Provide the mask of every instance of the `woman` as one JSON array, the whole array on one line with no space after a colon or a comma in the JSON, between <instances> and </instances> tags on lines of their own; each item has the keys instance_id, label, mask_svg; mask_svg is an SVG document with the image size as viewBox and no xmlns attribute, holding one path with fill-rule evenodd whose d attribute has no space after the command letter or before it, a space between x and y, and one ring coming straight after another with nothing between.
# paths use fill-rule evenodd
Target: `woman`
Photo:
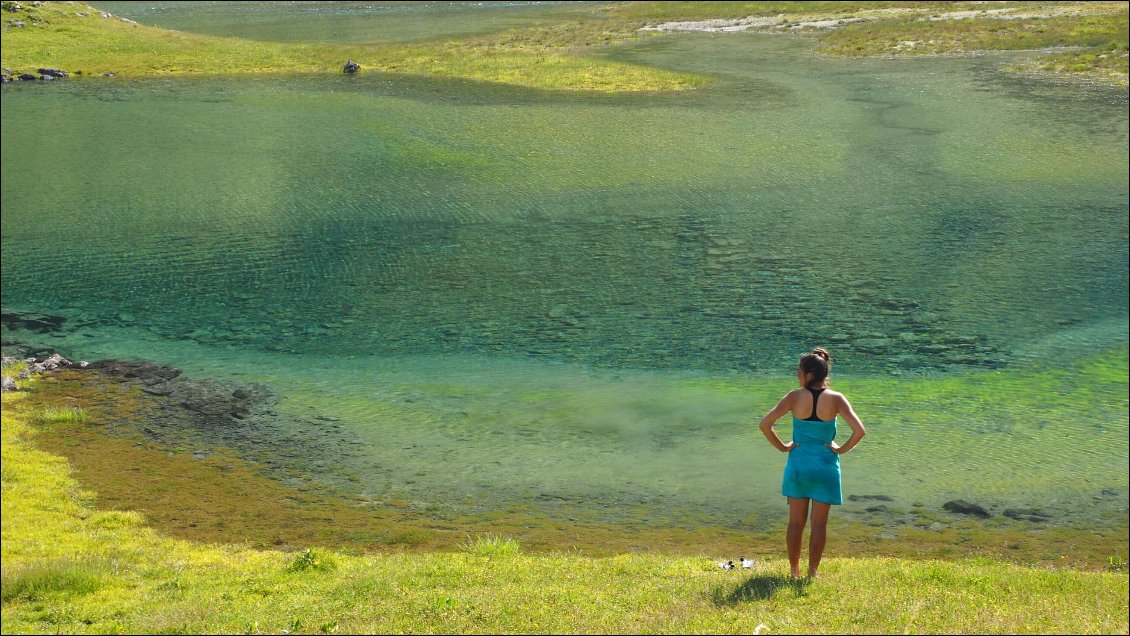
<instances>
[{"instance_id":1,"label":"woman","mask_svg":"<svg viewBox=\"0 0 1130 636\"><path fill-rule=\"evenodd\" d=\"M817 347L809 354L802 356L797 371L797 379L802 388L790 391L760 422L760 430L778 450L789 453L784 472L782 492L787 498L790 510L786 542L792 577L801 577L799 565L803 531L811 509L808 577L815 577L826 542L827 522L831 505L842 504L839 457L854 448L865 435L865 427L844 395L828 389L831 355L825 350ZM782 442L773 428L775 422L790 411L793 415L793 440L786 444ZM834 442L839 414L852 429L852 436L841 446Z\"/></svg>"}]
</instances>

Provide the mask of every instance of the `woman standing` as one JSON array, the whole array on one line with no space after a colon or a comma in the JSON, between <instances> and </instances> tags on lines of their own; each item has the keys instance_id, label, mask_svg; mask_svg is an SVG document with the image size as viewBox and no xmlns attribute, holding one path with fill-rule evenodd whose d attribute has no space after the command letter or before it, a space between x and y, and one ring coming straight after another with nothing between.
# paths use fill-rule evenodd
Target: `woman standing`
<instances>
[{"instance_id":1,"label":"woman standing","mask_svg":"<svg viewBox=\"0 0 1130 636\"><path fill-rule=\"evenodd\" d=\"M825 350L817 347L809 354L802 356L797 371L797 380L802 388L789 391L760 422L760 430L779 451L790 453L784 471L782 494L787 497L790 510L786 542L792 577L801 577L799 564L803 532L811 510L808 576L815 577L825 547L830 506L842 504L841 479L839 456L848 452L857 445L866 433L865 427L843 394L827 389L830 370L830 354ZM787 444L783 443L773 428L775 422L790 411L793 416L793 439ZM842 416L852 430L852 436L841 446L836 444L837 416Z\"/></svg>"}]
</instances>

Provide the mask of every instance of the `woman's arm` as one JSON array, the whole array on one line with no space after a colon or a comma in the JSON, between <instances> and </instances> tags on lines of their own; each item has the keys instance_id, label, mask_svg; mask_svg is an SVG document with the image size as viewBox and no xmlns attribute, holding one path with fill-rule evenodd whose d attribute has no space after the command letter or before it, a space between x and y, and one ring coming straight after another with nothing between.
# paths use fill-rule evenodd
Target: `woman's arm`
<instances>
[{"instance_id":1,"label":"woman's arm","mask_svg":"<svg viewBox=\"0 0 1130 636\"><path fill-rule=\"evenodd\" d=\"M837 407L837 414L842 415L852 431L851 437L842 446L834 444L836 442L829 443L828 447L838 454L842 455L848 452L858 444L866 434L866 430L862 422L853 409L846 397L840 394Z\"/></svg>"},{"instance_id":2,"label":"woman's arm","mask_svg":"<svg viewBox=\"0 0 1130 636\"><path fill-rule=\"evenodd\" d=\"M796 446L796 443L791 441L787 444L782 441L773 428L774 423L781 417L791 410L793 399L793 393L791 392L783 397L772 410L764 416L759 425L761 431L772 445L782 452L787 452Z\"/></svg>"}]
</instances>

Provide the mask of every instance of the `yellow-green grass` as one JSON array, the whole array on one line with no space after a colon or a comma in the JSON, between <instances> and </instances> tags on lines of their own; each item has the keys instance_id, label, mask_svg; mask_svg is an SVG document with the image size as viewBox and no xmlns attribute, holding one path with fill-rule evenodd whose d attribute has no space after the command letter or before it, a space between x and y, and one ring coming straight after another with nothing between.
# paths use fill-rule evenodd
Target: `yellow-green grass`
<instances>
[{"instance_id":1,"label":"yellow-green grass","mask_svg":"<svg viewBox=\"0 0 1130 636\"><path fill-rule=\"evenodd\" d=\"M809 34L820 39L819 52L832 55L857 56L965 53L969 51L1068 48L1015 68L1043 73L1079 75L1116 83L1126 83L1127 12L1124 3L770 2L636 2L594 6L590 12L554 25L520 29L466 39L407 44L326 45L265 42L199 35L145 26L113 17L104 19L99 11L77 2L52 2L6 14L8 20L22 19L27 26L4 31L2 64L18 73L50 66L87 75L113 73L119 76L268 74L273 73L338 73L347 58L362 64L361 73L378 72L497 82L539 89L614 92L684 90L710 83L705 76L634 65L595 55L602 48L656 35L638 31L641 26L675 20L730 19L756 15L803 14L808 19L847 19L865 10L869 17L864 23ZM975 19L924 21L918 19L931 13L1011 7L1023 11L1059 10L1068 5L1082 15L1009 20L980 17ZM912 9L877 20L872 17L880 9Z\"/></svg>"},{"instance_id":2,"label":"yellow-green grass","mask_svg":"<svg viewBox=\"0 0 1130 636\"><path fill-rule=\"evenodd\" d=\"M329 633L443 632L448 633L701 633L750 633L762 625L771 633L1125 633L1127 629L1127 576L1123 573L1024 568L983 558L952 561L828 557L816 581L805 583L785 579L786 563L778 557L761 560L753 570L722 571L708 555L623 554L596 558L570 552L526 553L516 540L496 535L470 537L449 551L361 554L309 545L299 551L257 550L236 543L205 544L173 539L147 528L142 514L92 508L93 494L79 489L66 460L34 448L37 431L16 408L29 394L3 395L3 595L4 633L254 633L258 632Z\"/></svg>"},{"instance_id":3,"label":"yellow-green grass","mask_svg":"<svg viewBox=\"0 0 1130 636\"><path fill-rule=\"evenodd\" d=\"M810 29L804 34L819 40L818 50L821 54L847 57L960 54L982 51L1063 49L1039 57L1028 63L1009 67L1013 70L1080 76L1125 85L1127 76L1127 5L1123 2L691 2L635 2L606 8L607 15L623 19L643 19L650 24L678 20L734 19L753 16L770 17L782 15L807 21L858 19L862 21L832 29ZM985 12L1010 9L1019 14L1054 16L1003 20ZM965 11L980 12L976 17L960 19L924 19Z\"/></svg>"},{"instance_id":4,"label":"yellow-green grass","mask_svg":"<svg viewBox=\"0 0 1130 636\"><path fill-rule=\"evenodd\" d=\"M1014 19L997 19L989 18L933 21L902 18L851 25L821 35L820 51L829 55L851 56L957 54L988 50L1033 50L1058 49L1016 69L1076 75L1126 84L1127 71L1128 13L1126 4L1095 3L1092 14L1042 18ZM1037 11L1046 5L1038 5L1032 8Z\"/></svg>"},{"instance_id":5,"label":"yellow-green grass","mask_svg":"<svg viewBox=\"0 0 1130 636\"><path fill-rule=\"evenodd\" d=\"M3 35L2 64L19 74L44 67L60 68L79 76L114 74L120 77L167 75L225 75L287 73L340 73L347 58L360 64L362 74L374 71L504 83L540 89L608 92L681 90L705 84L706 77L569 54L544 47L537 50L482 41L452 41L405 45L388 44L342 45L287 44L198 35L142 25L114 17L104 18L98 10L76 2L54 2L5 13L7 19L21 19L27 26L8 29Z\"/></svg>"}]
</instances>

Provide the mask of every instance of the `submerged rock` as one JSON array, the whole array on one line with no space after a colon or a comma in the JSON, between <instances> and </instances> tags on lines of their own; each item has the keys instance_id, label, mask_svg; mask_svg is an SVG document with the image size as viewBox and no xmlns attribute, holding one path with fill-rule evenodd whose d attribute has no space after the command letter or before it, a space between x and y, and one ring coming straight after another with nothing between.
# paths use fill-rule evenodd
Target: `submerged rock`
<instances>
[{"instance_id":1,"label":"submerged rock","mask_svg":"<svg viewBox=\"0 0 1130 636\"><path fill-rule=\"evenodd\" d=\"M1052 515L1041 511L1037 509L1007 509L1002 513L1007 517L1018 520L1022 520L1036 522L1046 522L1050 520Z\"/></svg>"},{"instance_id":2,"label":"submerged rock","mask_svg":"<svg viewBox=\"0 0 1130 636\"><path fill-rule=\"evenodd\" d=\"M869 501L869 500L890 502L894 501L893 497L885 495L849 495L848 498L851 501Z\"/></svg>"},{"instance_id":3,"label":"submerged rock","mask_svg":"<svg viewBox=\"0 0 1130 636\"><path fill-rule=\"evenodd\" d=\"M40 313L3 309L0 313L0 319L5 327L10 329L34 331L38 333L47 333L59 330L65 321L64 317Z\"/></svg>"},{"instance_id":4,"label":"submerged rock","mask_svg":"<svg viewBox=\"0 0 1130 636\"><path fill-rule=\"evenodd\" d=\"M126 361L110 359L93 362L88 367L109 374L118 375L131 379L136 378L142 381L146 386L153 386L175 378L180 375L181 371L173 367L144 361Z\"/></svg>"},{"instance_id":5,"label":"submerged rock","mask_svg":"<svg viewBox=\"0 0 1130 636\"><path fill-rule=\"evenodd\" d=\"M343 68L344 73L355 73L360 69L360 65L356 63L349 59L345 64Z\"/></svg>"},{"instance_id":6,"label":"submerged rock","mask_svg":"<svg viewBox=\"0 0 1130 636\"><path fill-rule=\"evenodd\" d=\"M964 501L959 499L950 501L943 504L943 508L948 511L958 514L964 514L984 518L988 518L992 516L985 508L977 504Z\"/></svg>"}]
</instances>

